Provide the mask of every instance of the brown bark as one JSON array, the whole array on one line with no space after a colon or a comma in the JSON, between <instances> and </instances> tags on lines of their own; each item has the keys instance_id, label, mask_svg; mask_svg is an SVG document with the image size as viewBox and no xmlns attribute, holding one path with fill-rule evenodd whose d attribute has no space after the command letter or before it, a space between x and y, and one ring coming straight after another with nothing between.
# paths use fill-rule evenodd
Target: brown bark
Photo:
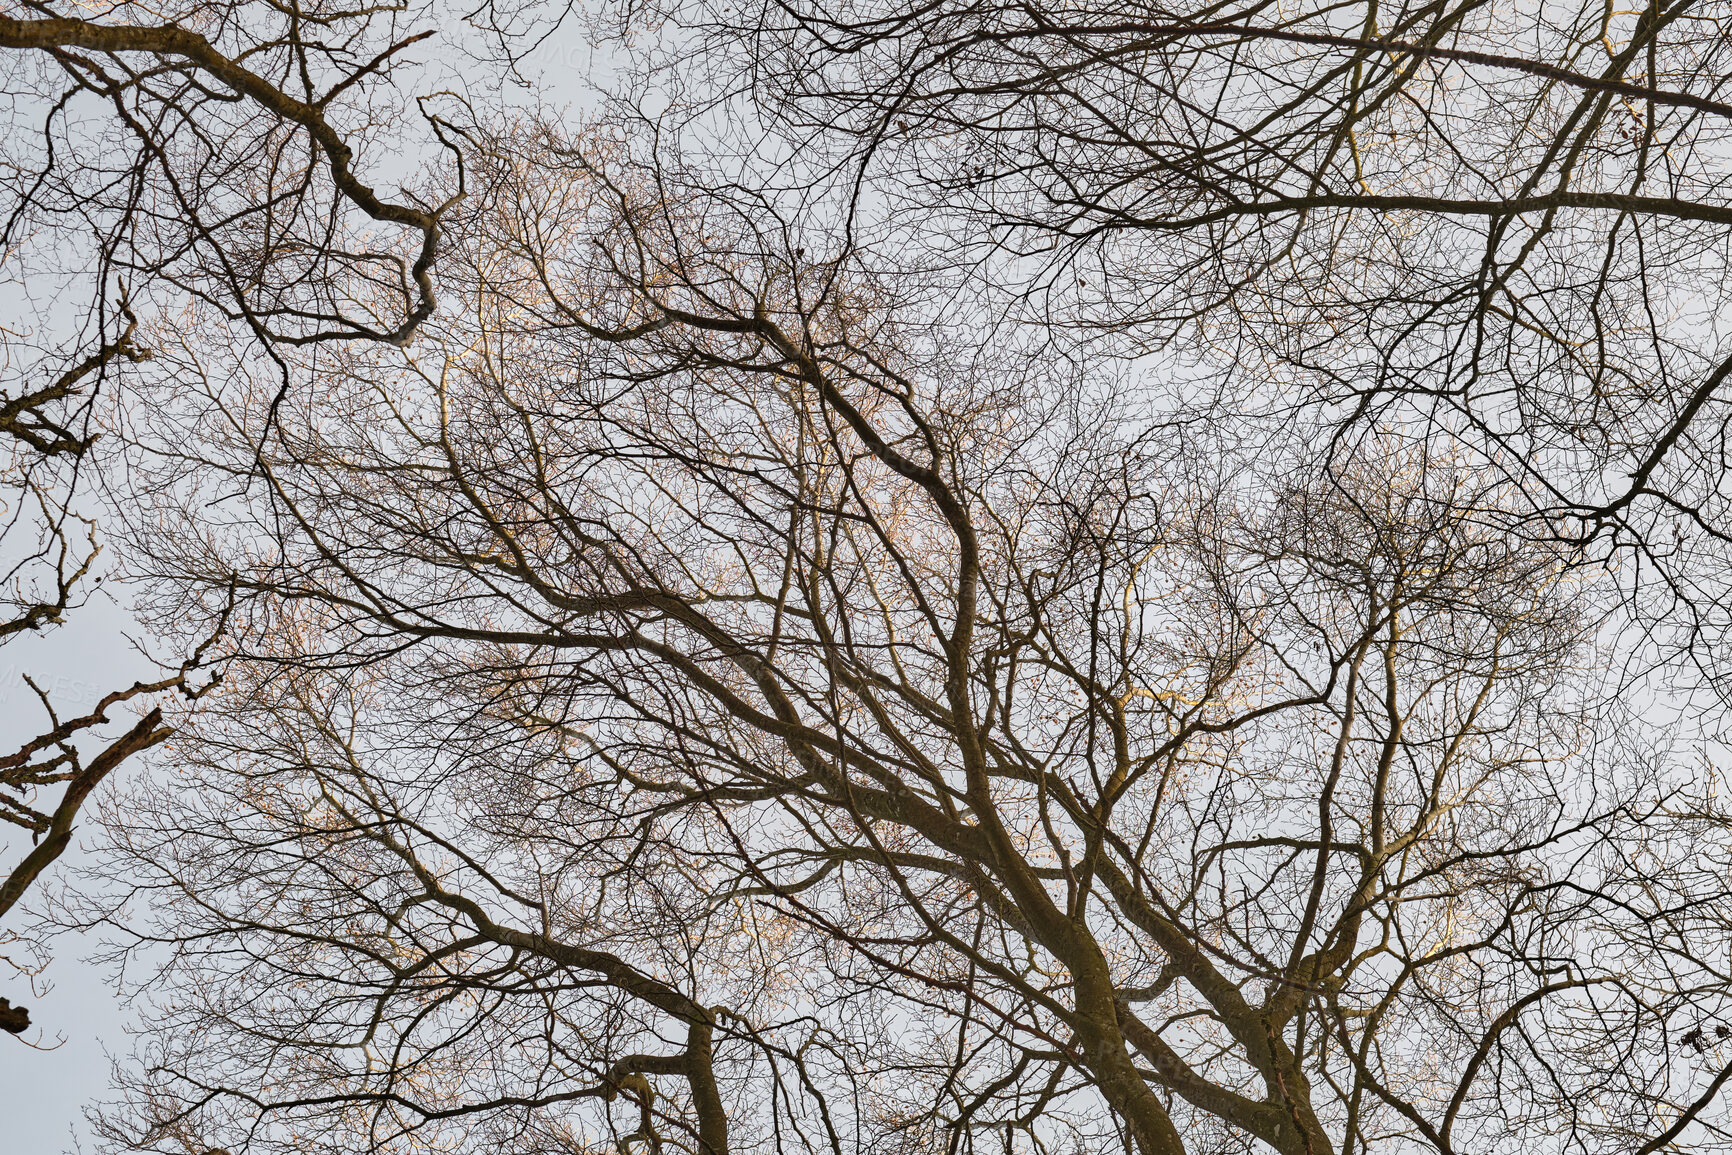
<instances>
[{"instance_id":1,"label":"brown bark","mask_svg":"<svg viewBox=\"0 0 1732 1155\"><path fill-rule=\"evenodd\" d=\"M70 842L79 810L88 796L103 779L127 759L166 740L174 731L161 725L162 711L154 708L129 731L112 742L71 780L54 811L46 835L9 874L0 888L0 917L10 910L42 871L62 854Z\"/></svg>"}]
</instances>

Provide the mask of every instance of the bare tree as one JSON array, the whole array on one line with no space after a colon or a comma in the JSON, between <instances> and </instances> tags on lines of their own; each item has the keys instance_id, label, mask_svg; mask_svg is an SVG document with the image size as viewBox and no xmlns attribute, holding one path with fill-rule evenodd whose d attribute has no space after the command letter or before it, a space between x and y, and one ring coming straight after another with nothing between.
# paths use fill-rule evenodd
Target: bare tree
<instances>
[{"instance_id":1,"label":"bare tree","mask_svg":"<svg viewBox=\"0 0 1732 1155\"><path fill-rule=\"evenodd\" d=\"M580 132L471 106L423 120L447 160L424 198L377 193L353 145L411 103L388 79L415 39L398 10L199 9L199 19L33 17L0 25L0 43L46 55L66 92L104 100L133 152L111 181L107 150L20 169L17 221L71 211L98 217L99 303L130 277L200 309L146 326L154 356L119 413L130 451L116 509L160 629L190 646L222 632L227 689L175 737L163 775L108 806L109 880L74 917L108 924L149 977L151 1027L100 1127L114 1148L135 1150L896 1151L1651 1151L1732 1146L1726 813L1719 769L1642 716L1643 694L1726 675L1725 377L1725 34L1692 6L1117 7L632 4L622 54L647 66L611 121ZM504 57L560 12L480 10ZM27 426L39 452L72 427L54 416ZM104 341L91 373L129 353L132 330Z\"/></svg>"},{"instance_id":2,"label":"bare tree","mask_svg":"<svg viewBox=\"0 0 1732 1155\"><path fill-rule=\"evenodd\" d=\"M8 519L0 535L8 566L0 643L57 626L88 594L86 587L99 552L94 524L78 515L72 505L95 435L88 432L88 403L93 381L100 381L111 362L141 356L131 340L137 324L129 315L123 333L48 381L20 381L0 405L0 431L6 435L6 468L0 476ZM115 706L186 684L185 671L155 682L139 683L80 704L79 714L63 719L39 684L13 667L6 677L24 682L41 699L49 727L0 759L0 818L29 832L32 846L9 865L0 886L0 916L8 912L42 871L65 851L83 801L115 767L166 738L161 709L151 709L121 735L102 735ZM19 1035L31 1026L27 1008L0 1001L0 1028ZM23 974L34 974L41 960L8 956L6 961ZM0 940L10 947L22 940L9 930ZM25 358L22 377L40 365ZM38 799L46 790L54 800L45 805Z\"/></svg>"},{"instance_id":3,"label":"bare tree","mask_svg":"<svg viewBox=\"0 0 1732 1155\"><path fill-rule=\"evenodd\" d=\"M433 33L402 29L414 14L398 7L196 3L166 10L125 4L101 9L32 3L0 14L7 133L0 170L0 249L13 320L4 335L8 388L0 397L0 429L6 442L4 555L9 572L0 640L57 626L89 594L98 547L97 524L78 509L98 462L92 417L98 394L151 354L136 316L206 309L270 349L345 338L405 341L434 308L431 274L442 212L462 193L460 172L439 173L451 186L432 202L377 191L359 151L402 141L382 128L399 112L390 94L404 53ZM149 709L123 734L92 740L118 705L172 689L192 692L186 665L177 673L76 704L64 720L45 693L48 726L0 760L0 817L29 831L33 843L0 883L0 918L68 844L83 801L117 765L169 736L159 709ZM29 1018L19 1010L0 1025L21 1032ZM430 112L424 119L435 142L441 129Z\"/></svg>"},{"instance_id":4,"label":"bare tree","mask_svg":"<svg viewBox=\"0 0 1732 1155\"><path fill-rule=\"evenodd\" d=\"M1633 1150L1724 1145L1726 881L1716 774L1693 771L1603 689L1624 591L1592 552L1550 533L1521 535L1529 495L1446 437L1399 426L1344 446L1329 412L1225 426L1197 421L1120 361L1053 357L1050 331L1006 322L972 280L860 245L701 172L630 164L628 148L527 125L466 129L472 190L441 271L449 311L402 353L359 349L310 361L318 402L270 407L271 385L195 346L161 354L174 386L138 413L139 563L158 574L159 621L192 628L235 605L230 691L175 743L195 782L147 785L110 814L124 901L88 912L169 953L151 988L171 991L105 1133L127 1150L339 1149L1048 1150Z\"/></svg>"},{"instance_id":5,"label":"bare tree","mask_svg":"<svg viewBox=\"0 0 1732 1155\"><path fill-rule=\"evenodd\" d=\"M955 222L948 236L995 278L1013 267L1036 312L1116 346L1185 363L1194 395L1218 390L1223 415L1330 407L1341 443L1410 427L1439 432L1517 488L1524 527L1618 555L1647 622L1688 662L1709 665L1725 626L1724 385L1732 360L1718 317L1728 286L1724 246L1732 211L1722 162L1732 115L1725 89L1727 43L1714 14L1693 4L1488 6L1476 3L1230 5L950 3L910 6L822 0L760 6L750 20L706 3L668 8L695 30L680 52L729 60L750 82L761 114L795 140L854 160L873 194L897 198L908 212Z\"/></svg>"},{"instance_id":6,"label":"bare tree","mask_svg":"<svg viewBox=\"0 0 1732 1155\"><path fill-rule=\"evenodd\" d=\"M33 229L68 225L96 236L91 275L99 292L112 291L114 281L170 286L273 343L300 344L343 337L405 341L434 308L431 270L438 246L440 217L461 194L460 175L438 203L382 195L359 166L357 148L401 144L380 122L398 115L393 66L435 30L406 33L401 24L416 14L398 6L218 3L166 13L122 4L93 19L36 3L0 20L0 48L8 49L15 85L5 244L26 244ZM438 140L439 120L425 111L430 133Z\"/></svg>"}]
</instances>

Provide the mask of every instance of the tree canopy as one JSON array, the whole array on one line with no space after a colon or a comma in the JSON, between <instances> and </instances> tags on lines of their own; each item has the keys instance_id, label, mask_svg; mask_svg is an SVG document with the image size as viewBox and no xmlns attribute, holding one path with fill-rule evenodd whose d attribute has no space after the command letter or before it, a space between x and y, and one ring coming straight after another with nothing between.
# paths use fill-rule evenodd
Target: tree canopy
<instances>
[{"instance_id":1,"label":"tree canopy","mask_svg":"<svg viewBox=\"0 0 1732 1155\"><path fill-rule=\"evenodd\" d=\"M164 1152L636 1152L1619 1153L1732 1148L1732 830L1719 736L1728 680L1727 284L1732 217L1726 13L1706 7L1458 3L1200 6L830 2L356 8L198 1L181 10L26 6L0 19L11 85L7 257L28 289L54 269L84 310L20 366L17 469L80 462L39 511L62 543L74 498L98 508L141 618L172 652L163 680L118 693L150 708L105 754L1 781L60 847L86 795L101 851L47 906L58 924L103 928L139 1004L143 1033L92 1123L108 1150ZM559 108L535 86L551 43L594 64L592 100ZM84 757L71 731L35 740L17 764ZM32 792L68 783L52 819Z\"/></svg>"}]
</instances>

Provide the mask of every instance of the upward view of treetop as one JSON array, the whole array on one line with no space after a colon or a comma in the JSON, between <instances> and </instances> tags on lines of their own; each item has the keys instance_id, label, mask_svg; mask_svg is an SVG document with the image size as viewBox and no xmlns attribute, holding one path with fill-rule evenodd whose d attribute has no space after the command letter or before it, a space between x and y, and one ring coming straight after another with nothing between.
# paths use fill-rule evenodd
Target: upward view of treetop
<instances>
[{"instance_id":1,"label":"upward view of treetop","mask_svg":"<svg viewBox=\"0 0 1732 1155\"><path fill-rule=\"evenodd\" d=\"M3 145L7 278L21 321L6 329L8 635L52 628L100 573L121 578L166 669L0 757L1 814L33 835L0 893L9 936L95 929L137 1005L141 1033L89 1120L102 1150L173 1153L500 1152L510 1155L1593 1153L1732 1151L1732 824L1721 722L1732 703L1732 334L1732 36L1726 7L1470 3L1204 6L799 2L357 6L195 1L178 8L15 4L0 15L10 127ZM91 854L55 873L75 823Z\"/></svg>"}]
</instances>

